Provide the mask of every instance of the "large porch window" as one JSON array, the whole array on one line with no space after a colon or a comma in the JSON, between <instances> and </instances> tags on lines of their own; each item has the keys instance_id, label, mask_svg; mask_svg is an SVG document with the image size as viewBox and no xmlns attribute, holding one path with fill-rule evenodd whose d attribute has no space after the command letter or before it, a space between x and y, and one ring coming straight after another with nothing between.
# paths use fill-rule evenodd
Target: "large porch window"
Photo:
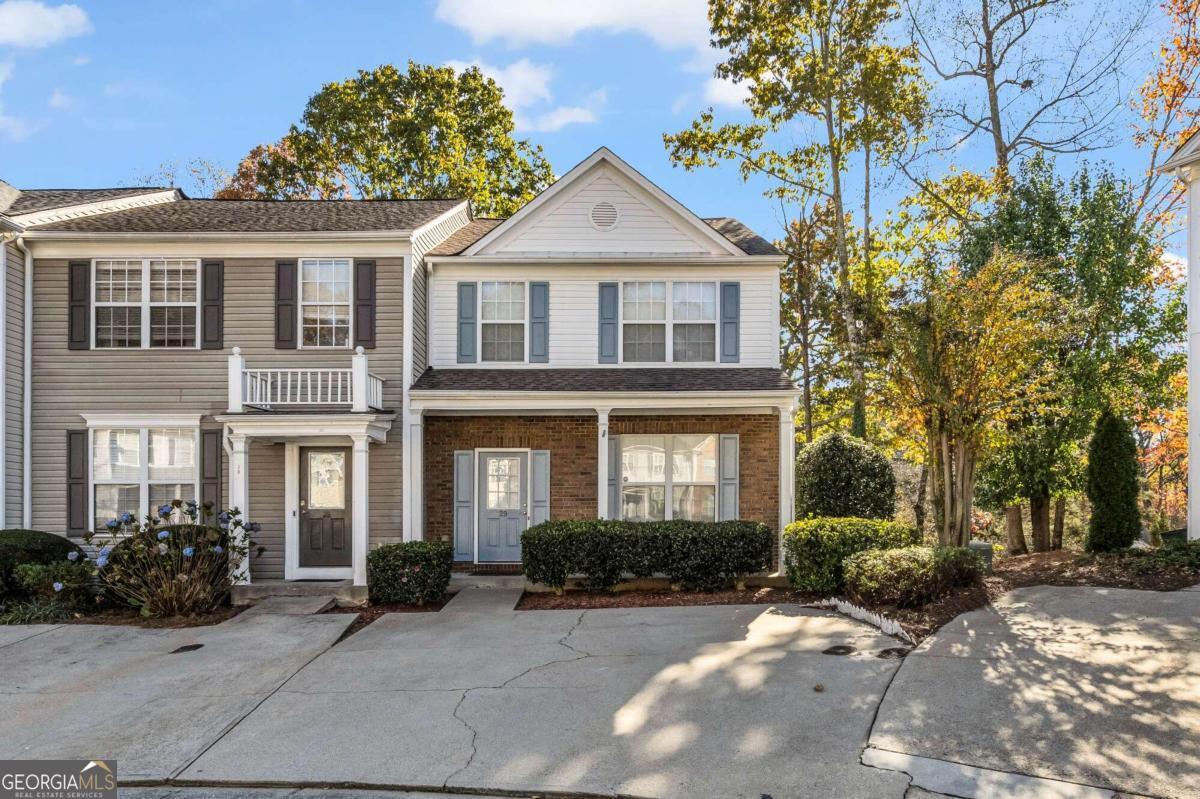
<instances>
[{"instance_id":1,"label":"large porch window","mask_svg":"<svg viewBox=\"0 0 1200 799\"><path fill-rule=\"evenodd\" d=\"M716 521L716 512L718 472L717 465L718 439L717 434L689 434L685 435L623 435L619 438L621 451L621 518L632 521L652 521L672 519Z\"/></svg>"},{"instance_id":2,"label":"large porch window","mask_svg":"<svg viewBox=\"0 0 1200 799\"><path fill-rule=\"evenodd\" d=\"M156 513L157 508L174 500L193 500L197 498L198 462L198 430L194 428L97 428L92 430L92 449L93 521L94 529L100 529L110 520L128 512L139 518Z\"/></svg>"}]
</instances>

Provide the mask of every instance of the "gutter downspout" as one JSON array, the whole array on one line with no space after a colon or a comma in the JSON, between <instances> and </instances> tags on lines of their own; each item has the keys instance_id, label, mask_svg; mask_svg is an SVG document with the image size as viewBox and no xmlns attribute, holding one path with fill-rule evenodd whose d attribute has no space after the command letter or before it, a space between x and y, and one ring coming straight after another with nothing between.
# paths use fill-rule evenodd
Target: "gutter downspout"
<instances>
[{"instance_id":1,"label":"gutter downspout","mask_svg":"<svg viewBox=\"0 0 1200 799\"><path fill-rule=\"evenodd\" d=\"M33 312L33 255L22 237L18 237L15 242L18 249L24 253L25 262L24 283L24 324L22 414L23 418L22 453L22 525L25 529L32 529L31 488L31 436L32 420L31 403Z\"/></svg>"}]
</instances>

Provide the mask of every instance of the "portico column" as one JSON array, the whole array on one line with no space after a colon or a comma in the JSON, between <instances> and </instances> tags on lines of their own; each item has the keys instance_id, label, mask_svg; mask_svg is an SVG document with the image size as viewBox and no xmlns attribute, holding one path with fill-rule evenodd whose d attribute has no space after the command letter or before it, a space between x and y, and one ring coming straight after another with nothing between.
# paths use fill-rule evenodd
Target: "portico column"
<instances>
[{"instance_id":1,"label":"portico column","mask_svg":"<svg viewBox=\"0 0 1200 799\"><path fill-rule=\"evenodd\" d=\"M790 403L779 407L779 503L779 524L781 535L784 528L795 519L794 483L795 443L795 424L794 409Z\"/></svg>"},{"instance_id":2,"label":"portico column","mask_svg":"<svg viewBox=\"0 0 1200 799\"><path fill-rule=\"evenodd\" d=\"M240 510L242 521L247 522L252 521L249 516L248 499L248 443L245 435L233 434L228 436L230 451L228 503L230 508ZM250 556L248 552L235 571L234 582L238 584L247 584L251 582L249 563ZM239 531L237 544L244 549L247 544L244 531ZM215 511L221 511L218 507Z\"/></svg>"},{"instance_id":3,"label":"portico column","mask_svg":"<svg viewBox=\"0 0 1200 799\"><path fill-rule=\"evenodd\" d=\"M596 408L598 421L597 480L597 518L604 519L609 518L608 498L609 468L609 414L610 408Z\"/></svg>"},{"instance_id":4,"label":"portico column","mask_svg":"<svg viewBox=\"0 0 1200 799\"><path fill-rule=\"evenodd\" d=\"M1187 284L1188 288L1187 317L1188 337L1187 360L1188 394L1187 405L1190 422L1188 432L1188 461L1187 526L1189 540L1200 540L1200 420L1200 400L1200 180L1199 165L1193 165L1180 170L1188 186L1188 206L1187 210L1188 228Z\"/></svg>"},{"instance_id":5,"label":"portico column","mask_svg":"<svg viewBox=\"0 0 1200 799\"><path fill-rule=\"evenodd\" d=\"M413 410L409 418L405 438L407 456L405 464L404 521L403 537L407 541L423 540L423 416L421 410Z\"/></svg>"},{"instance_id":6,"label":"portico column","mask_svg":"<svg viewBox=\"0 0 1200 799\"><path fill-rule=\"evenodd\" d=\"M366 434L359 435L352 435L353 445L352 478L352 551L353 585L362 587L367 584L366 565L369 537L369 438Z\"/></svg>"}]
</instances>

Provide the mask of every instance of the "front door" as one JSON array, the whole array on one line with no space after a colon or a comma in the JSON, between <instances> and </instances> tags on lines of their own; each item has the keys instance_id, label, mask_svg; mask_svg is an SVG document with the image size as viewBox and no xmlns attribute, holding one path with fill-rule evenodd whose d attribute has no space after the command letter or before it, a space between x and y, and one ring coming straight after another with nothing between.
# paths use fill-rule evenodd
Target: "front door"
<instances>
[{"instance_id":1,"label":"front door","mask_svg":"<svg viewBox=\"0 0 1200 799\"><path fill-rule=\"evenodd\" d=\"M526 477L528 462L528 452L481 452L478 459L479 477L479 516L477 557L479 562L519 562L521 558L521 533L528 527L527 484Z\"/></svg>"},{"instance_id":2,"label":"front door","mask_svg":"<svg viewBox=\"0 0 1200 799\"><path fill-rule=\"evenodd\" d=\"M350 448L300 448L300 535L299 567L351 567L352 563L350 496L351 473L350 466Z\"/></svg>"}]
</instances>

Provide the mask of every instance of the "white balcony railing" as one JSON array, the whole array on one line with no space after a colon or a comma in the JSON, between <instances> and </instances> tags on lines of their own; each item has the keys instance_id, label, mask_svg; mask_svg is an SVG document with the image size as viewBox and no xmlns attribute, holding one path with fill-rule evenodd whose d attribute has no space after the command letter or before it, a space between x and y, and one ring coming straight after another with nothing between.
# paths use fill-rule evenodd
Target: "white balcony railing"
<instances>
[{"instance_id":1,"label":"white balcony railing","mask_svg":"<svg viewBox=\"0 0 1200 799\"><path fill-rule=\"evenodd\" d=\"M332 369L327 368L305 369L287 368L247 369L240 348L234 347L230 356L228 368L229 379L228 412L241 412L247 407L269 410L278 407L342 407L357 412L382 409L384 380L368 370L367 357L362 347L358 347L352 357L350 368Z\"/></svg>"}]
</instances>

